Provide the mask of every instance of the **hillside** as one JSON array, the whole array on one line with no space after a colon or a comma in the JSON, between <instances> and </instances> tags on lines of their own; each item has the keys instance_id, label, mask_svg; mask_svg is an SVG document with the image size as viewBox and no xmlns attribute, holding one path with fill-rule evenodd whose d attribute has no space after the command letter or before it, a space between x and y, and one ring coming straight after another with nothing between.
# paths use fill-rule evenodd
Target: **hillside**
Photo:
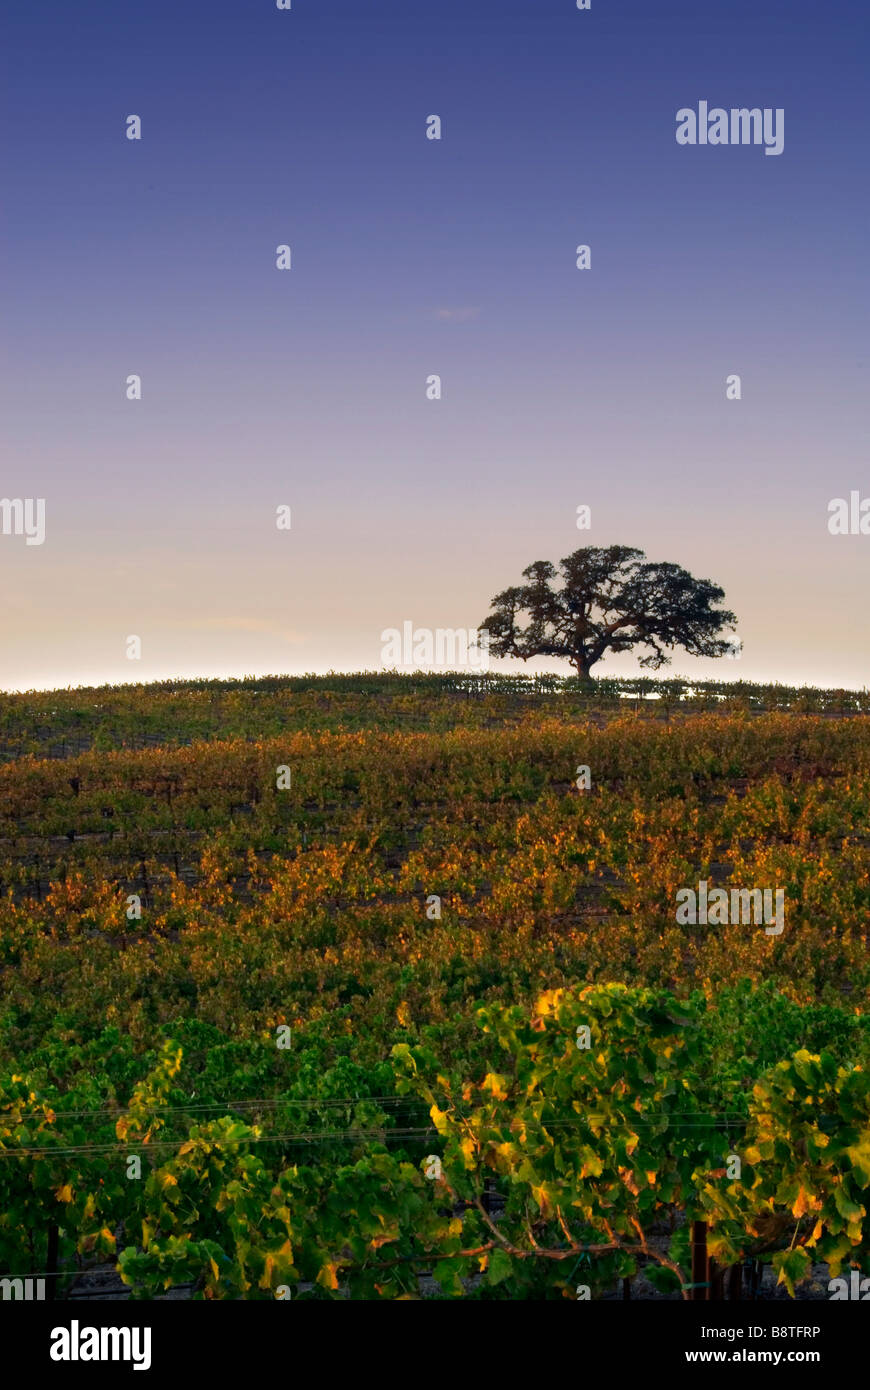
<instances>
[{"instance_id":1,"label":"hillside","mask_svg":"<svg viewBox=\"0 0 870 1390\"><path fill-rule=\"evenodd\" d=\"M595 1251L583 1277L593 1297L611 1297L626 1279L644 1296L674 1297L688 1283L688 1224L703 1218L719 1268L741 1270L748 1289L767 1265L766 1291L807 1290L803 1277L867 1260L870 1163L867 1000L870 905L870 731L863 694L646 682L601 684L594 694L559 680L463 685L461 679L360 676L165 685L5 696L0 705L0 1144L0 1264L12 1274L55 1273L58 1296L116 1264L140 1297L182 1286L206 1297L404 1297L426 1286L450 1297L574 1297L569 1260L536 1258L535 1249ZM677 895L722 889L782 893L783 915L680 921Z\"/></svg>"}]
</instances>

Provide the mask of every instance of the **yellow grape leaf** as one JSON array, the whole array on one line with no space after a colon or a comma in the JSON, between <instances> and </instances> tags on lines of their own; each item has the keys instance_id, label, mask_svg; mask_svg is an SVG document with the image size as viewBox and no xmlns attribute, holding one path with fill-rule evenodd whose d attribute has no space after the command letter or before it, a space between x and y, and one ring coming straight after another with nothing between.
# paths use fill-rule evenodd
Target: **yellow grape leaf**
<instances>
[{"instance_id":1,"label":"yellow grape leaf","mask_svg":"<svg viewBox=\"0 0 870 1390\"><path fill-rule=\"evenodd\" d=\"M326 1261L321 1268L316 1278L316 1282L326 1289L334 1290L338 1288L338 1281L336 1272L337 1266L330 1261Z\"/></svg>"},{"instance_id":2,"label":"yellow grape leaf","mask_svg":"<svg viewBox=\"0 0 870 1390\"><path fill-rule=\"evenodd\" d=\"M430 1109L430 1115L436 1127L441 1134L447 1131L448 1113L440 1109L437 1104L433 1104Z\"/></svg>"},{"instance_id":3,"label":"yellow grape leaf","mask_svg":"<svg viewBox=\"0 0 870 1390\"><path fill-rule=\"evenodd\" d=\"M631 1169L621 1167L617 1169L624 1184L633 1195L637 1195L640 1189L634 1179L633 1174Z\"/></svg>"},{"instance_id":4,"label":"yellow grape leaf","mask_svg":"<svg viewBox=\"0 0 870 1390\"><path fill-rule=\"evenodd\" d=\"M502 1075L493 1072L489 1072L484 1078L482 1084L482 1089L490 1092L494 1099L503 1100L507 1099L508 1092L506 1088L505 1079Z\"/></svg>"},{"instance_id":5,"label":"yellow grape leaf","mask_svg":"<svg viewBox=\"0 0 870 1390\"><path fill-rule=\"evenodd\" d=\"M383 1246L392 1242L398 1238L398 1231L393 1229L373 1237L369 1242L369 1249L376 1250Z\"/></svg>"},{"instance_id":6,"label":"yellow grape leaf","mask_svg":"<svg viewBox=\"0 0 870 1390\"><path fill-rule=\"evenodd\" d=\"M73 1195L71 1186L69 1184L65 1184L56 1191L55 1195L58 1201L68 1203L73 1200Z\"/></svg>"},{"instance_id":7,"label":"yellow grape leaf","mask_svg":"<svg viewBox=\"0 0 870 1390\"><path fill-rule=\"evenodd\" d=\"M558 990L552 990L541 994L536 1002L535 1008L535 1012L542 1017L554 1012L558 1004L562 991Z\"/></svg>"},{"instance_id":8,"label":"yellow grape leaf","mask_svg":"<svg viewBox=\"0 0 870 1390\"><path fill-rule=\"evenodd\" d=\"M530 1187L530 1194L538 1206L542 1217L547 1217L550 1213L551 1209L548 1195L545 1187L543 1184L536 1186L532 1184Z\"/></svg>"}]
</instances>

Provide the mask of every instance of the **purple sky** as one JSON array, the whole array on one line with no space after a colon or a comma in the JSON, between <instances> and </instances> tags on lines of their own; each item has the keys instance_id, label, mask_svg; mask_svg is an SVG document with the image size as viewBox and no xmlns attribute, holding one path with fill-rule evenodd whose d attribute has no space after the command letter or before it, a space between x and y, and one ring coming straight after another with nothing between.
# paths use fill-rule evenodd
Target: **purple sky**
<instances>
[{"instance_id":1,"label":"purple sky","mask_svg":"<svg viewBox=\"0 0 870 1390\"><path fill-rule=\"evenodd\" d=\"M165 677L377 668L385 627L477 627L494 596L536 558L556 561L579 545L629 544L721 584L738 618L745 656L737 663L674 658L671 674L867 685L870 536L830 536L827 503L856 489L867 498L867 114L863 68L870 22L864 0L735 0L727 5L598 0L584 13L569 0L332 0L295 0L287 13L265 0L153 0L144 6L20 6L2 21L3 314L8 352L2 382L2 497L46 499L45 543L0 534L0 689ZM675 112L705 100L712 106L784 108L785 148L678 146ZM637 671L630 655L603 662L597 674ZM592 506L592 531L576 531L576 506ZM292 245L292 270L276 270L276 246ZM725 400L728 374L741 374L742 400ZM426 116L441 115L443 139L426 140ZM592 246L592 269L575 269L577 244ZM292 530L275 529L277 505L292 506ZM142 117L142 141L124 137L128 114ZM142 376L142 401L124 397L129 374ZM426 400L426 378L441 375L443 399ZM142 638L142 660L124 657L131 634Z\"/></svg>"}]
</instances>

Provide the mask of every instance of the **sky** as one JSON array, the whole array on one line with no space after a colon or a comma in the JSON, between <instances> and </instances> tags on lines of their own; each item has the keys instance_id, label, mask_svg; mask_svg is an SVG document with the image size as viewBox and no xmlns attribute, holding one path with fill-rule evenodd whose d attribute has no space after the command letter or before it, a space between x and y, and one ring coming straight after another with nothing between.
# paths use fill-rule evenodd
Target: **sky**
<instances>
[{"instance_id":1,"label":"sky","mask_svg":"<svg viewBox=\"0 0 870 1390\"><path fill-rule=\"evenodd\" d=\"M675 657L663 674L861 687L868 684L870 535L830 535L828 502L869 493L866 57L870 26L867 0L593 1L588 11L569 0L299 0L285 11L270 0L92 0L80 5L33 1L0 19L2 378L0 385L0 497L46 500L43 544L0 533L0 690L167 678L377 669L386 628L474 628L532 560L557 561L581 545L627 544L723 586L744 647L739 662ZM784 110L784 147L678 145L676 112L699 104ZM636 653L604 660L595 674L637 673ZM492 664L496 670L571 668L552 662ZM579 505L591 507L591 529L576 529ZM127 139L128 116L141 117L141 140ZM726 399L726 378L737 374L742 398ZM141 400L126 399L130 375L141 377ZM277 507L291 507L291 529L277 529ZM442 399L427 400L427 379L439 375ZM441 140L426 138L429 116L441 117ZM291 269L276 268L280 245L291 247ZM579 244L590 246L590 269L577 270ZM141 638L141 658L127 659L131 635Z\"/></svg>"}]
</instances>

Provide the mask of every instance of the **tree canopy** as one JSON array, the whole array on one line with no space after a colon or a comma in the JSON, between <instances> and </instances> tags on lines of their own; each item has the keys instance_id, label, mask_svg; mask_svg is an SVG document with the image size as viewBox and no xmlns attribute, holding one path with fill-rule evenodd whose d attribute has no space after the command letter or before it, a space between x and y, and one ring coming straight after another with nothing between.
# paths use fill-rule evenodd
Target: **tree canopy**
<instances>
[{"instance_id":1,"label":"tree canopy","mask_svg":"<svg viewBox=\"0 0 870 1390\"><path fill-rule=\"evenodd\" d=\"M493 610L480 627L489 633L490 652L497 657L558 657L571 661L581 679L589 679L592 667L608 652L619 653L638 647L645 649L639 665L656 670L670 661L669 651L679 646L694 656L720 657L736 650L736 645L719 634L734 627L736 616L728 610L716 607L724 598L724 590L709 581L696 579L678 564L647 562L643 552L627 546L579 548L560 562L558 571L549 561L536 561L522 572L528 583L506 589L492 599ZM562 582L561 590L553 586L558 575ZM521 615L527 615L525 626L521 626Z\"/></svg>"}]
</instances>

